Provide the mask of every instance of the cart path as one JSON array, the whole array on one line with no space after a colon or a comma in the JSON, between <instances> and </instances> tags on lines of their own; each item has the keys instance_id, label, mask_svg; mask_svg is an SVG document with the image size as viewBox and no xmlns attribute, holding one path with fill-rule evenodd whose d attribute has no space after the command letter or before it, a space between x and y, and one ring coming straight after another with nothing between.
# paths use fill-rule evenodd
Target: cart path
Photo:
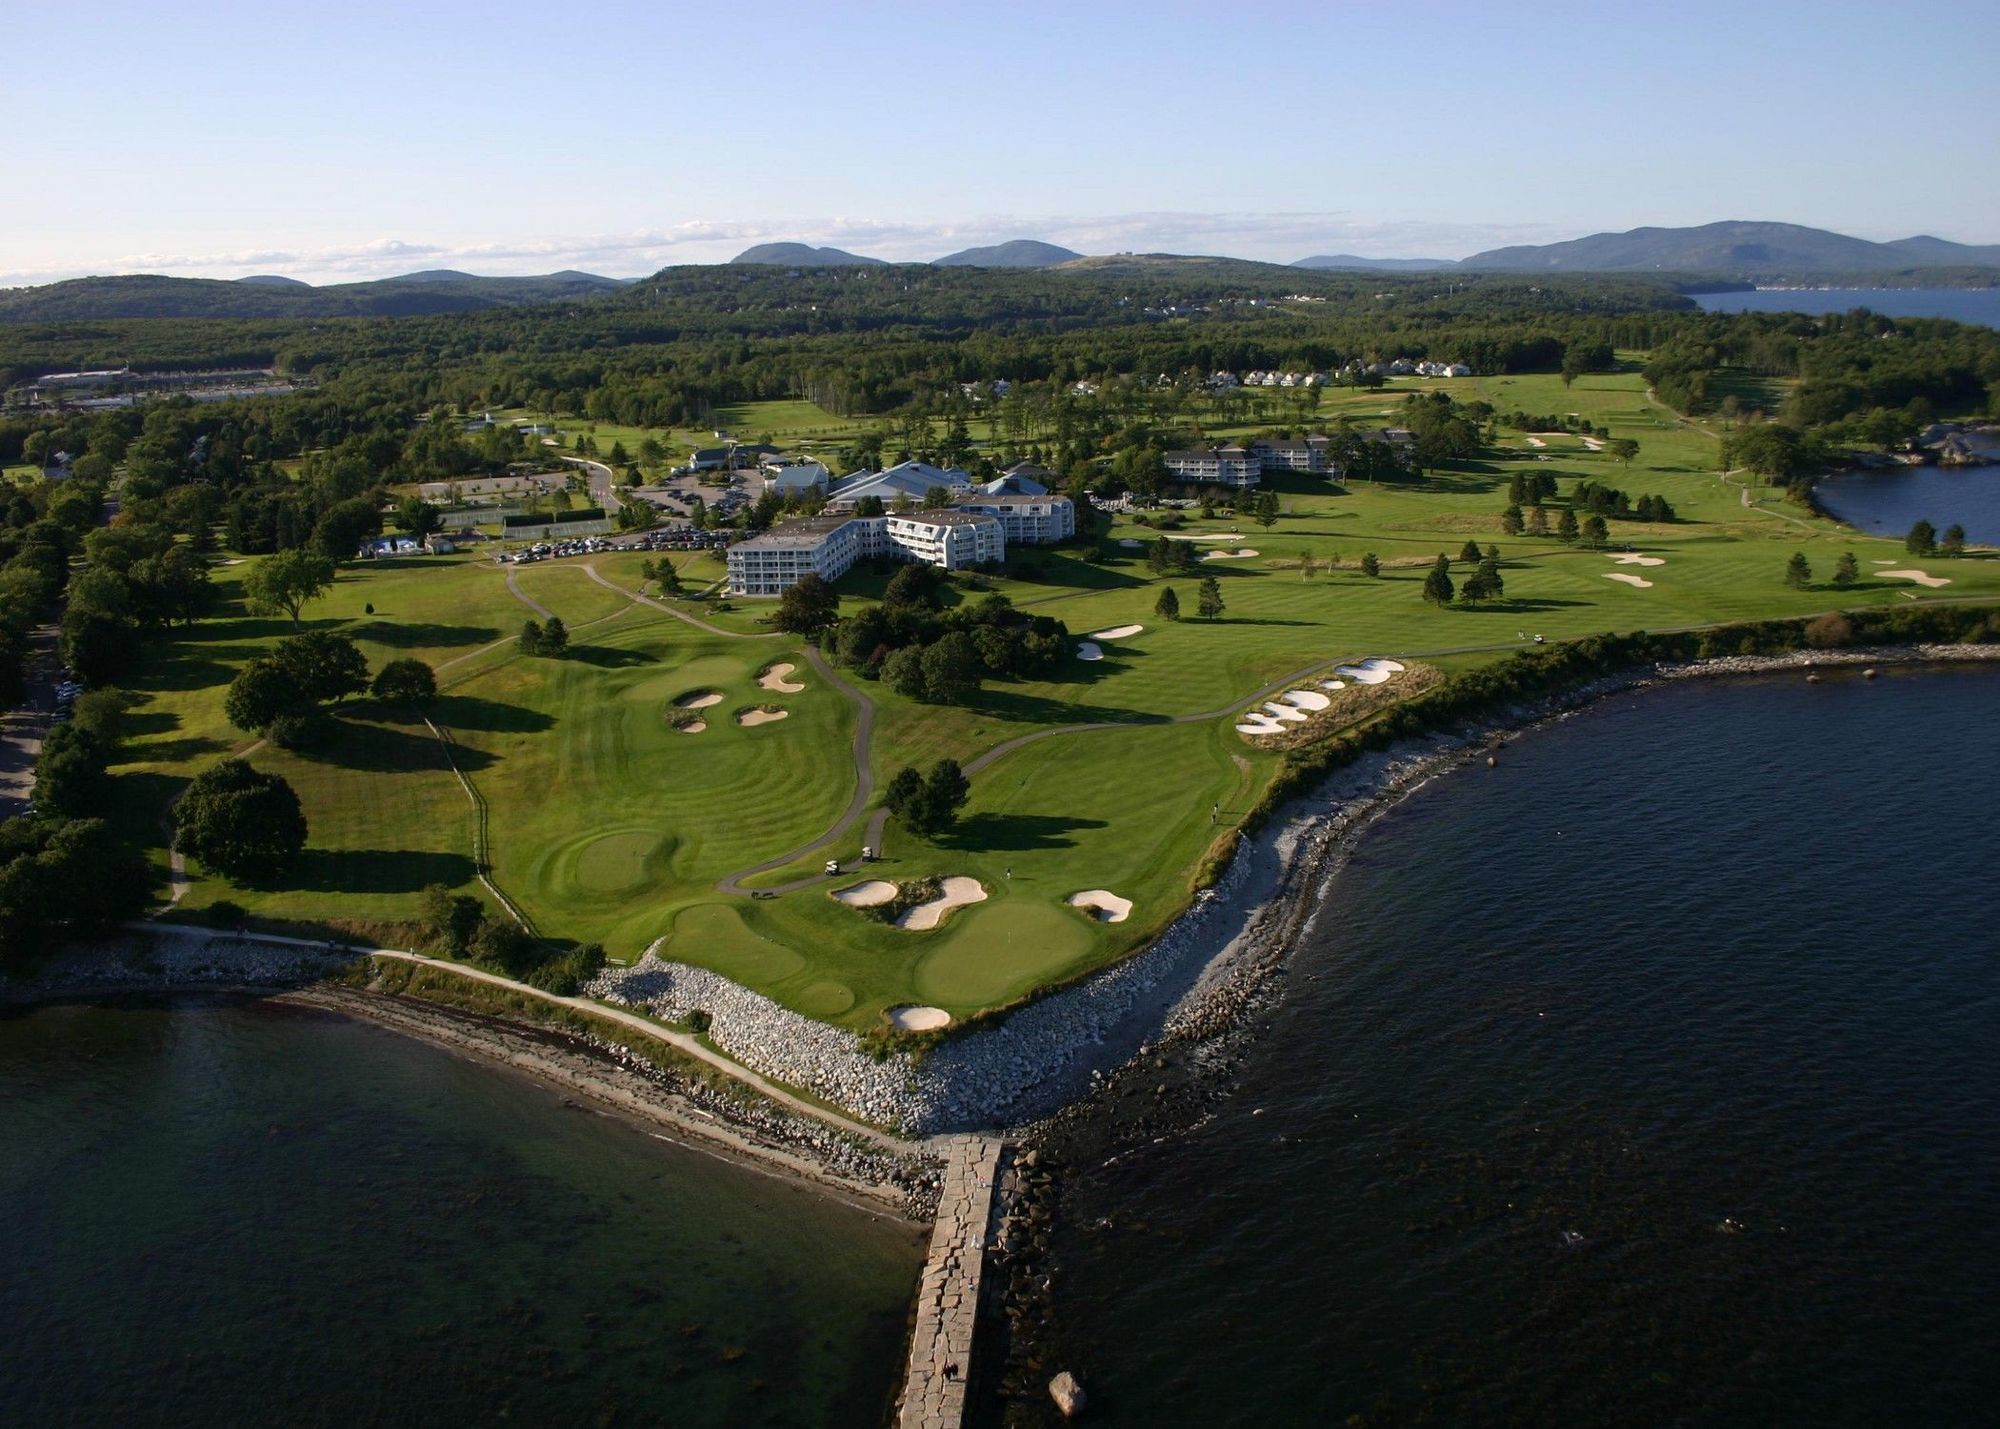
<instances>
[{"instance_id":1,"label":"cart path","mask_svg":"<svg viewBox=\"0 0 2000 1429\"><path fill-rule=\"evenodd\" d=\"M586 561L582 567L594 581L608 589L615 591L635 603L659 610L691 625L710 633L732 639L779 639L783 632L736 632L712 625L654 598L630 590L608 579L597 570L594 562Z\"/></svg>"}]
</instances>

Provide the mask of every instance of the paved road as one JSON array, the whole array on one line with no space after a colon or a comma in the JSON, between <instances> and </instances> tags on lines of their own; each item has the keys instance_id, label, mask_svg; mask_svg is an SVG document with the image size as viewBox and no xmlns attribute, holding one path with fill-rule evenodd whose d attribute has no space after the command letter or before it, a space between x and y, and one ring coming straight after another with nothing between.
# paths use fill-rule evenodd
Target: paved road
<instances>
[{"instance_id":1,"label":"paved road","mask_svg":"<svg viewBox=\"0 0 2000 1429\"><path fill-rule=\"evenodd\" d=\"M545 619L555 618L554 613L523 591L518 582L518 567L511 566L506 571L505 580L511 594Z\"/></svg>"},{"instance_id":2,"label":"paved road","mask_svg":"<svg viewBox=\"0 0 2000 1429\"><path fill-rule=\"evenodd\" d=\"M565 457L565 461L582 467L586 474L592 503L610 514L621 508L623 503L617 492L616 476L610 467L600 462L583 458Z\"/></svg>"},{"instance_id":3,"label":"paved road","mask_svg":"<svg viewBox=\"0 0 2000 1429\"><path fill-rule=\"evenodd\" d=\"M46 625L33 632L23 667L25 691L20 705L0 718L0 818L26 815L31 801L36 762L55 711L55 692L60 676L56 626Z\"/></svg>"}]
</instances>

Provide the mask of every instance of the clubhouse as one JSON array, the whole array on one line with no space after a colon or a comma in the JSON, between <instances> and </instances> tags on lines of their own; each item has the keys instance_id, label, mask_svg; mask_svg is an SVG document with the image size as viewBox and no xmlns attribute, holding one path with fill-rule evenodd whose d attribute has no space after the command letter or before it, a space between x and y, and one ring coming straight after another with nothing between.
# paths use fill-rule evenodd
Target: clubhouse
<instances>
[{"instance_id":1,"label":"clubhouse","mask_svg":"<svg viewBox=\"0 0 2000 1429\"><path fill-rule=\"evenodd\" d=\"M767 532L728 548L728 593L739 596L777 596L810 573L835 582L863 557L882 557L909 562L922 562L949 570L996 564L1004 560L1008 541L1039 545L1064 539L1076 531L1075 506L1064 496L977 495L955 508L889 511L879 517L828 514L780 523Z\"/></svg>"}]
</instances>

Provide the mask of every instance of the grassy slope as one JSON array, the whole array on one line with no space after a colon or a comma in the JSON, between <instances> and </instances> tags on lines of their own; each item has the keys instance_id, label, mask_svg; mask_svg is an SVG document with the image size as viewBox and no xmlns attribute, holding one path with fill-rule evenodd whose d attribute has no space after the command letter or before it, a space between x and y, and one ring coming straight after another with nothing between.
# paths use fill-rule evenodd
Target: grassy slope
<instances>
[{"instance_id":1,"label":"grassy slope","mask_svg":"<svg viewBox=\"0 0 2000 1429\"><path fill-rule=\"evenodd\" d=\"M1164 623L1151 613L1163 583L1192 611L1195 578L1155 579L1136 550L1101 566L1049 552L1034 579L993 582L1025 608L1060 617L1075 634L1132 622L1147 628L1046 681L992 684L969 709L925 708L864 682L878 710L872 752L879 788L901 764L976 757L1006 739L1067 724L1129 719L1144 727L1054 735L1007 754L978 775L963 825L932 845L890 828L886 876L974 875L992 895L929 933L903 933L829 899L831 880L773 899L726 898L713 887L720 876L803 845L829 828L852 795L853 706L807 669L799 695L765 694L753 678L775 659L804 665L796 644L769 634L767 603L679 607L750 640L711 634L603 589L572 561L519 569L520 588L571 625L576 654L562 662L522 658L508 639L528 614L493 566L477 559L387 562L346 574L308 622L357 634L374 662L407 653L441 663L440 719L454 730L466 769L489 803L494 877L552 935L601 941L628 956L664 932L671 955L715 968L800 1010L861 1028L897 1002L933 1002L961 1015L1007 1001L1144 944L1185 901L1192 873L1218 834L1268 782L1277 760L1233 734L1231 718L1168 724L1170 717L1238 709L1255 689L1294 672L1369 655L1445 653L1448 667L1492 657L1526 631L1554 637L2000 592L2000 561L1913 562L1955 582L1939 593L1872 579L1852 591L1787 589L1781 575L1791 552L1805 550L1823 582L1840 551L1901 561L1901 547L1809 517L1767 491L1753 507L1715 474L1715 439L1649 402L1635 373L1580 378L1520 377L1419 384L1534 412L1577 412L1642 445L1629 469L1556 435L1540 450L1510 432L1490 460L1407 487L1338 487L1307 477L1277 481L1285 512L1273 527L1193 520L1183 534L1240 530L1256 559L1212 562L1229 608L1221 621ZM227 896L274 917L407 918L424 882L470 885L470 807L422 729L357 717L332 758L259 751L255 761L294 779L312 821L314 852L302 887L262 892L197 880L190 906ZM289 627L237 616L203 624L191 641L168 646L138 684L148 693L127 782L129 819L154 827L178 784L209 759L246 742L221 719L222 681ZM1499 533L1506 480L1517 468L1590 478L1669 497L1684 520L1657 528L1616 521L1613 540L1665 558L1663 567L1615 567L1606 555ZM1435 610L1419 598L1422 566L1470 538L1503 547L1508 598L1486 610ZM1063 906L1070 892L1104 886L1135 900L1129 922L1105 926ZM669 702L695 687L725 692L699 736L672 730ZM1391 416L1402 392L1327 394L1319 418ZM732 414L738 435L797 437L770 412ZM756 702L790 709L783 723L744 730L729 715ZM638 556L597 558L607 579L636 590ZM817 872L823 851L754 882L767 887ZM703 555L681 562L691 585L720 571ZM1381 580L1358 574L1364 550L1390 564ZM873 595L881 578L855 572L849 598ZM1121 517L1113 538L1149 539L1153 532ZM851 859L863 839L860 825L829 852ZM1604 578L1628 570L1656 583L1640 590ZM1329 569L1305 581L1296 563L1306 553Z\"/></svg>"}]
</instances>

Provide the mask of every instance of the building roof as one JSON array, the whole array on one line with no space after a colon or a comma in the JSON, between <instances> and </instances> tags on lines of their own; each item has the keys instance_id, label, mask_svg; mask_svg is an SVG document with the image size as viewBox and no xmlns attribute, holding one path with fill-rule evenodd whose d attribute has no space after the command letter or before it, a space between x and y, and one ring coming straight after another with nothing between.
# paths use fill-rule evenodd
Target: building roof
<instances>
[{"instance_id":1,"label":"building roof","mask_svg":"<svg viewBox=\"0 0 2000 1429\"><path fill-rule=\"evenodd\" d=\"M816 547L832 534L850 523L851 517L811 517L782 522L763 533L738 544L731 549L787 549Z\"/></svg>"},{"instance_id":2,"label":"building roof","mask_svg":"<svg viewBox=\"0 0 2000 1429\"><path fill-rule=\"evenodd\" d=\"M976 491L992 495L1014 494L1032 496L1045 495L1049 489L1046 483L1029 474L1032 470L1047 478L1048 473L1037 468L1013 467L1000 477L974 487Z\"/></svg>"},{"instance_id":3,"label":"building roof","mask_svg":"<svg viewBox=\"0 0 2000 1429\"><path fill-rule=\"evenodd\" d=\"M889 519L932 525L944 526L959 525L970 526L994 523L995 518L968 511L947 509L943 510L925 510L897 513L890 513Z\"/></svg>"},{"instance_id":4,"label":"building roof","mask_svg":"<svg viewBox=\"0 0 2000 1429\"><path fill-rule=\"evenodd\" d=\"M976 510L987 507L1032 506L1049 506L1057 503L1070 504L1069 497L1044 493L1037 494L1000 492L987 494L980 492L960 503L961 509Z\"/></svg>"},{"instance_id":5,"label":"building roof","mask_svg":"<svg viewBox=\"0 0 2000 1429\"><path fill-rule=\"evenodd\" d=\"M941 469L922 462L910 461L876 473L858 473L832 490L831 499L840 502L856 501L867 496L875 496L888 505L903 497L920 499L931 490L939 487L960 488L971 486L970 475L958 468Z\"/></svg>"}]
</instances>

